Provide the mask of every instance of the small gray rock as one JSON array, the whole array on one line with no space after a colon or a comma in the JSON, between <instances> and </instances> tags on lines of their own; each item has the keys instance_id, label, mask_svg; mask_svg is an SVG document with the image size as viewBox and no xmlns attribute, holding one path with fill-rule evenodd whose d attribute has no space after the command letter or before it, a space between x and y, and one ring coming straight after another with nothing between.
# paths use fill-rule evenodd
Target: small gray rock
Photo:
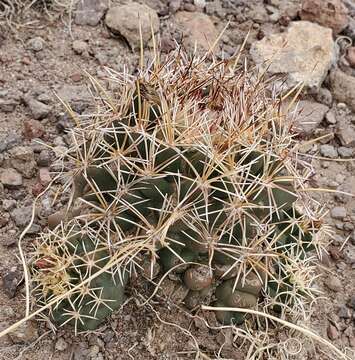
<instances>
[{"instance_id":1,"label":"small gray rock","mask_svg":"<svg viewBox=\"0 0 355 360\"><path fill-rule=\"evenodd\" d=\"M9 214L7 213L4 214L3 213L1 217L0 215L0 228L1 228L7 225L9 221ZM7 241L8 237L6 236L7 237L3 237L1 238L0 236L0 240L3 240L4 245Z\"/></svg>"},{"instance_id":2,"label":"small gray rock","mask_svg":"<svg viewBox=\"0 0 355 360\"><path fill-rule=\"evenodd\" d=\"M335 179L335 181L339 184L345 183L344 182L346 179L346 175L345 175L341 173L337 173Z\"/></svg>"},{"instance_id":3,"label":"small gray rock","mask_svg":"<svg viewBox=\"0 0 355 360\"><path fill-rule=\"evenodd\" d=\"M341 158L350 158L352 157L354 152L352 148L344 147L340 147L337 149L339 154Z\"/></svg>"},{"instance_id":4,"label":"small gray rock","mask_svg":"<svg viewBox=\"0 0 355 360\"><path fill-rule=\"evenodd\" d=\"M43 103L33 98L27 97L24 98L26 105L30 108L32 115L34 119L39 120L46 118L50 113L52 109L49 105Z\"/></svg>"},{"instance_id":5,"label":"small gray rock","mask_svg":"<svg viewBox=\"0 0 355 360\"><path fill-rule=\"evenodd\" d=\"M41 93L37 96L37 100L43 103L47 104L51 102L52 101L52 97L50 93L45 90L43 90L45 91Z\"/></svg>"},{"instance_id":6,"label":"small gray rock","mask_svg":"<svg viewBox=\"0 0 355 360\"><path fill-rule=\"evenodd\" d=\"M345 222L343 226L344 231L350 231L354 230L355 226L355 225L354 225L350 222Z\"/></svg>"},{"instance_id":7,"label":"small gray rock","mask_svg":"<svg viewBox=\"0 0 355 360\"><path fill-rule=\"evenodd\" d=\"M344 262L340 261L339 260L336 264L337 269L341 272L345 271L345 270L347 266Z\"/></svg>"},{"instance_id":8,"label":"small gray rock","mask_svg":"<svg viewBox=\"0 0 355 360\"><path fill-rule=\"evenodd\" d=\"M15 209L11 212L11 216L15 223L18 227L23 228L28 225L31 219L32 215L32 206L27 206L23 207Z\"/></svg>"},{"instance_id":9,"label":"small gray rock","mask_svg":"<svg viewBox=\"0 0 355 360\"><path fill-rule=\"evenodd\" d=\"M260 3L261 4L255 3L247 12L247 17L254 20L252 21L256 23L262 24L268 21L268 14L264 4Z\"/></svg>"},{"instance_id":10,"label":"small gray rock","mask_svg":"<svg viewBox=\"0 0 355 360\"><path fill-rule=\"evenodd\" d=\"M332 158L336 158L338 157L338 153L335 147L331 145L325 144L320 146L320 153L323 157Z\"/></svg>"},{"instance_id":11,"label":"small gray rock","mask_svg":"<svg viewBox=\"0 0 355 360\"><path fill-rule=\"evenodd\" d=\"M50 165L51 159L51 154L49 150L42 150L39 155L37 160L37 164L42 167L48 167Z\"/></svg>"},{"instance_id":12,"label":"small gray rock","mask_svg":"<svg viewBox=\"0 0 355 360\"><path fill-rule=\"evenodd\" d=\"M11 154L12 158L24 161L33 161L34 157L34 152L31 146L18 146L11 149L9 153Z\"/></svg>"},{"instance_id":13,"label":"small gray rock","mask_svg":"<svg viewBox=\"0 0 355 360\"><path fill-rule=\"evenodd\" d=\"M180 9L181 5L181 0L171 0L169 3L169 10L171 13L175 13L176 12Z\"/></svg>"},{"instance_id":14,"label":"small gray rock","mask_svg":"<svg viewBox=\"0 0 355 360\"><path fill-rule=\"evenodd\" d=\"M28 48L36 52L43 50L44 46L44 40L40 37L36 37L31 39L30 39L27 44Z\"/></svg>"},{"instance_id":15,"label":"small gray rock","mask_svg":"<svg viewBox=\"0 0 355 360\"><path fill-rule=\"evenodd\" d=\"M345 207L341 207L337 206L337 207L332 208L330 213L332 218L335 219L342 219L346 217L347 213L346 209Z\"/></svg>"},{"instance_id":16,"label":"small gray rock","mask_svg":"<svg viewBox=\"0 0 355 360\"><path fill-rule=\"evenodd\" d=\"M9 94L9 90L5 89L1 89L3 90L0 90L0 98L4 98Z\"/></svg>"},{"instance_id":17,"label":"small gray rock","mask_svg":"<svg viewBox=\"0 0 355 360\"><path fill-rule=\"evenodd\" d=\"M335 292L338 292L342 290L342 285L341 281L337 277L330 275L330 277L329 275L325 281L325 285L331 290Z\"/></svg>"},{"instance_id":18,"label":"small gray rock","mask_svg":"<svg viewBox=\"0 0 355 360\"><path fill-rule=\"evenodd\" d=\"M109 0L82 0L78 2L77 8L75 12L75 18L74 20L77 25L85 25L94 26L98 25L109 5Z\"/></svg>"},{"instance_id":19,"label":"small gray rock","mask_svg":"<svg viewBox=\"0 0 355 360\"><path fill-rule=\"evenodd\" d=\"M96 345L94 345L90 347L89 350L89 354L91 358L94 358L99 354L100 350L98 346Z\"/></svg>"},{"instance_id":20,"label":"small gray rock","mask_svg":"<svg viewBox=\"0 0 355 360\"><path fill-rule=\"evenodd\" d=\"M10 211L16 207L16 201L12 199L4 199L2 202L3 209L6 211Z\"/></svg>"},{"instance_id":21,"label":"small gray rock","mask_svg":"<svg viewBox=\"0 0 355 360\"><path fill-rule=\"evenodd\" d=\"M104 332L103 337L103 339L106 344L110 343L113 338L114 338L115 334L112 330L108 329Z\"/></svg>"},{"instance_id":22,"label":"small gray rock","mask_svg":"<svg viewBox=\"0 0 355 360\"><path fill-rule=\"evenodd\" d=\"M349 197L349 196L346 195L341 193L335 193L334 196L335 200L340 203L346 203L348 201ZM350 193L352 192L351 187L350 187L346 185L343 185L337 188L337 190L338 190Z\"/></svg>"},{"instance_id":23,"label":"small gray rock","mask_svg":"<svg viewBox=\"0 0 355 360\"><path fill-rule=\"evenodd\" d=\"M355 126L352 124L348 118L341 118L338 122L338 124L336 134L342 145L348 147L355 146Z\"/></svg>"},{"instance_id":24,"label":"small gray rock","mask_svg":"<svg viewBox=\"0 0 355 360\"><path fill-rule=\"evenodd\" d=\"M298 116L295 124L302 134L307 135L312 135L324 118L329 109L326 105L312 101L307 100L303 100L298 103L297 108L299 111L299 116Z\"/></svg>"},{"instance_id":25,"label":"small gray rock","mask_svg":"<svg viewBox=\"0 0 355 360\"><path fill-rule=\"evenodd\" d=\"M0 99L0 111L6 113L10 113L14 111L16 107L19 103L13 100L8 100Z\"/></svg>"},{"instance_id":26,"label":"small gray rock","mask_svg":"<svg viewBox=\"0 0 355 360\"><path fill-rule=\"evenodd\" d=\"M266 7L268 13L270 13L269 17L270 21L274 23L278 22L281 16L280 11L276 8L270 5L268 5L267 8Z\"/></svg>"},{"instance_id":27,"label":"small gray rock","mask_svg":"<svg viewBox=\"0 0 355 360\"><path fill-rule=\"evenodd\" d=\"M34 157L34 152L31 146L18 146L10 150L11 157L10 162L13 168L19 171L23 176L27 178L31 178L35 174L36 170L36 163Z\"/></svg>"},{"instance_id":28,"label":"small gray rock","mask_svg":"<svg viewBox=\"0 0 355 360\"><path fill-rule=\"evenodd\" d=\"M68 347L68 345L66 341L61 337L57 340L57 341L55 345L55 349L58 351L63 351L67 349Z\"/></svg>"},{"instance_id":29,"label":"small gray rock","mask_svg":"<svg viewBox=\"0 0 355 360\"><path fill-rule=\"evenodd\" d=\"M331 125L335 125L337 122L336 116L333 110L331 110L326 113L325 118L326 122Z\"/></svg>"},{"instance_id":30,"label":"small gray rock","mask_svg":"<svg viewBox=\"0 0 355 360\"><path fill-rule=\"evenodd\" d=\"M73 85L65 84L57 89L57 94L59 98L70 105L75 112L79 107L81 111L81 109L87 106L91 102L92 98L90 93L85 85Z\"/></svg>"},{"instance_id":31,"label":"small gray rock","mask_svg":"<svg viewBox=\"0 0 355 360\"><path fill-rule=\"evenodd\" d=\"M332 106L333 99L332 94L329 89L322 87L321 87L317 93L315 97L318 102L322 103L327 106L330 107Z\"/></svg>"},{"instance_id":32,"label":"small gray rock","mask_svg":"<svg viewBox=\"0 0 355 360\"><path fill-rule=\"evenodd\" d=\"M21 186L22 186L23 181L22 179L22 175L15 170L15 169L10 168L5 170L4 170L1 175L1 183L6 187L10 189L15 189Z\"/></svg>"},{"instance_id":33,"label":"small gray rock","mask_svg":"<svg viewBox=\"0 0 355 360\"><path fill-rule=\"evenodd\" d=\"M41 226L37 224L32 224L30 228L28 229L27 234L39 234L41 231Z\"/></svg>"},{"instance_id":34,"label":"small gray rock","mask_svg":"<svg viewBox=\"0 0 355 360\"><path fill-rule=\"evenodd\" d=\"M75 53L79 54L79 55L87 52L88 50L88 45L85 41L79 40L74 40L72 44L72 47Z\"/></svg>"},{"instance_id":35,"label":"small gray rock","mask_svg":"<svg viewBox=\"0 0 355 360\"><path fill-rule=\"evenodd\" d=\"M352 265L352 264L355 265L355 248L353 246L347 245L343 250L344 260L345 258L346 263Z\"/></svg>"},{"instance_id":36,"label":"small gray rock","mask_svg":"<svg viewBox=\"0 0 355 360\"><path fill-rule=\"evenodd\" d=\"M334 97L340 102L344 102L355 112L355 94L354 90L355 86L355 77L349 75L345 73L338 69L334 69L336 70L331 71L329 78Z\"/></svg>"},{"instance_id":37,"label":"small gray rock","mask_svg":"<svg viewBox=\"0 0 355 360\"><path fill-rule=\"evenodd\" d=\"M47 150L47 147L44 145L37 142L41 139L37 138L33 138L30 144L31 148L33 149L34 153L39 153L43 150Z\"/></svg>"},{"instance_id":38,"label":"small gray rock","mask_svg":"<svg viewBox=\"0 0 355 360\"><path fill-rule=\"evenodd\" d=\"M22 277L22 275L16 268L14 269L10 269L2 278L2 286L4 291L9 298L13 298L15 297L17 288L20 281Z\"/></svg>"},{"instance_id":39,"label":"small gray rock","mask_svg":"<svg viewBox=\"0 0 355 360\"><path fill-rule=\"evenodd\" d=\"M63 137L59 136L58 135L55 139L54 137L53 144L56 146L64 146L66 145L64 139L63 141Z\"/></svg>"},{"instance_id":40,"label":"small gray rock","mask_svg":"<svg viewBox=\"0 0 355 360\"><path fill-rule=\"evenodd\" d=\"M348 319L352 316L351 315L350 311L345 305L341 305L338 310L338 314L339 318Z\"/></svg>"},{"instance_id":41,"label":"small gray rock","mask_svg":"<svg viewBox=\"0 0 355 360\"><path fill-rule=\"evenodd\" d=\"M8 133L5 133L0 135L0 153L11 149L21 141L21 137L17 134L12 132Z\"/></svg>"},{"instance_id":42,"label":"small gray rock","mask_svg":"<svg viewBox=\"0 0 355 360\"><path fill-rule=\"evenodd\" d=\"M335 222L335 225L336 229L340 230L344 230L344 227L342 222Z\"/></svg>"}]
</instances>

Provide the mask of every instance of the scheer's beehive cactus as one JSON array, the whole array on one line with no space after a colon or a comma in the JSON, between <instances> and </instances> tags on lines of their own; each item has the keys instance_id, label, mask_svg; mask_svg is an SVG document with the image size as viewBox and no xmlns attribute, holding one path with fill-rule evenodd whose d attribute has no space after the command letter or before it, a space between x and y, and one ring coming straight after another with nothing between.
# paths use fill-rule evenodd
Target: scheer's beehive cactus
<instances>
[{"instance_id":1,"label":"scheer's beehive cactus","mask_svg":"<svg viewBox=\"0 0 355 360\"><path fill-rule=\"evenodd\" d=\"M230 307L253 308L263 302L263 308L281 311L301 308L305 298L311 294L312 268L307 252L322 245L324 230L320 215L304 189L312 168L298 156L297 146L281 108L282 98L262 76L236 65L235 59L227 61L203 58L188 58L180 49L163 63L157 59L145 69L141 69L136 77L110 72L109 80L116 86L111 97L93 80L99 95L95 114L85 120L75 119L77 126L72 132L73 145L64 159L68 171L64 174L73 191L68 210L50 217L51 232L43 235L36 246L32 270L35 297L44 303L58 299L51 309L51 316L59 325L69 322L84 330L96 328L105 317L122 304L125 283L134 269L144 267L146 273L153 277L158 275L156 264L160 264L162 272L172 271L180 275L181 283L189 289L184 303L190 310L204 302ZM239 313L217 312L216 316L223 323L242 323L245 317ZM148 267L142 265L142 258L150 260Z\"/></svg>"}]
</instances>

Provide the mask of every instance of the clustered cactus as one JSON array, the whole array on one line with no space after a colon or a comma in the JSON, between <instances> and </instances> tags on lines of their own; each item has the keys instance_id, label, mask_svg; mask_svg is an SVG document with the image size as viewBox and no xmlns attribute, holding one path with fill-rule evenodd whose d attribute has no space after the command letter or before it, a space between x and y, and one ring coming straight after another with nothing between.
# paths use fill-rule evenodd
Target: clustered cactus
<instances>
[{"instance_id":1,"label":"clustered cactus","mask_svg":"<svg viewBox=\"0 0 355 360\"><path fill-rule=\"evenodd\" d=\"M108 71L113 90L110 95L93 80L97 93L95 113L88 119L74 118L77 126L72 132L72 146L62 159L66 170L63 175L67 186L72 188L72 195L67 208L49 218L50 230L37 239L31 269L34 298L42 305L57 299L49 315L56 324L72 323L78 330L92 330L123 303L125 286L131 274L142 272L152 279L170 271L189 290L183 304L192 311L203 303L226 307L245 308L263 307L265 311L298 311L312 294L312 261L308 251L322 248L327 228L323 223L321 207L307 195L307 181L313 169L297 152L297 142L281 106L285 99L261 73L238 66L237 59L219 60L209 53L202 57L189 57L179 48L162 63L157 53L153 62L138 71L136 76ZM246 316L237 312L217 311L216 318L224 324L242 324Z\"/></svg>"}]
</instances>

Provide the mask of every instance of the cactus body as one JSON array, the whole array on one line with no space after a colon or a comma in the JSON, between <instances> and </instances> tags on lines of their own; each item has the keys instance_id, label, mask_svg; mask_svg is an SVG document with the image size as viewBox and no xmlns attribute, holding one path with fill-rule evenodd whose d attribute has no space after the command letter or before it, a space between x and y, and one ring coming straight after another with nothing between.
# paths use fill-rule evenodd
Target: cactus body
<instances>
[{"instance_id":1,"label":"cactus body","mask_svg":"<svg viewBox=\"0 0 355 360\"><path fill-rule=\"evenodd\" d=\"M73 205L81 210L77 213L69 212L70 216L53 218L51 232L37 242L33 270L36 296L44 303L78 286L51 310L52 318L60 324L71 323L81 329L94 329L122 303L124 287L130 272L140 265L142 257L151 259L153 266L158 260L163 272L173 272L189 289L186 305L193 309L200 301L208 301L204 291L214 291L220 306L251 308L266 300L277 299L278 304L293 302L283 292L304 298L312 280L296 269L307 263L307 251L319 248L314 241L322 229L319 212L311 210L311 199L302 192L309 174L309 165L297 157L296 142L279 112L281 95L271 94L261 79L225 62L190 59L178 52L163 66L155 63L135 79L125 75L117 79L111 74L115 83L120 84L120 97L101 99L98 105L102 115L94 115L92 121L72 132L75 140L67 158L70 182L73 188ZM237 313L217 312L217 318L223 323L241 324L245 316Z\"/></svg>"}]
</instances>

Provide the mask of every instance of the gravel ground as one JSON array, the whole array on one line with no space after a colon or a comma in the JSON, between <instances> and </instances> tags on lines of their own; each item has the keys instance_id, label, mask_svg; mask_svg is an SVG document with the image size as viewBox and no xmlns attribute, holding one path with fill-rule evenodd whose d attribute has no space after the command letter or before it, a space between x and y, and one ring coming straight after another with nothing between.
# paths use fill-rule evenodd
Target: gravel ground
<instances>
[{"instance_id":1,"label":"gravel ground","mask_svg":"<svg viewBox=\"0 0 355 360\"><path fill-rule=\"evenodd\" d=\"M281 55L276 57L268 72L285 75L287 87L301 80L306 83L297 111L301 111L301 118L296 125L300 130L300 144L316 170L312 185L334 190L334 192L316 194L319 202L330 210L328 220L335 232L329 252L322 255L320 275L316 284L324 296L315 306L308 323L313 330L353 357L355 348L355 199L339 192L355 193L355 137L355 47L350 46L355 39L355 0L212 0L141 0L139 5L128 1L80 0L71 7L45 10L42 1L12 18L12 24L3 21L0 33L0 330L22 317L24 313L24 289L17 247L19 235L31 218L33 200L50 182L56 167L53 161L55 153L67 148L70 143L65 131L72 125L56 95L71 105L78 114L90 113L90 98L85 71L105 83L105 66L121 72L126 66L131 73L137 67L139 42L133 30L137 23L135 15L140 8L143 37L149 46L152 20L153 30L160 34L163 53L169 53L176 41L190 48L197 42L200 49L206 49L225 26L229 25L221 39L218 52L228 58L241 46L248 31L246 50L250 64L263 65L272 50L282 49ZM111 318L99 332L75 337L68 328L52 332L45 322L28 322L13 334L0 339L0 359L64 360L69 359L195 359L192 338L168 322L177 323L193 332L202 350L214 359L245 359L245 353L232 344L234 335L230 329L223 331L208 329L200 319L192 319L157 297L151 307L140 307L133 297L129 297L128 304ZM34 223L24 241L24 248L29 250L36 235L46 227L46 217L57 209L51 205L52 191L41 199ZM321 346L312 346L305 341L301 353L286 358L299 359L327 359L327 350ZM272 341L286 343L291 334L283 330L271 334ZM130 296L143 284L131 284ZM0 1L0 13L6 10L6 1ZM155 310L160 312L164 324L156 318ZM311 144L307 140L324 136ZM38 140L48 144L50 148L40 144Z\"/></svg>"}]
</instances>

